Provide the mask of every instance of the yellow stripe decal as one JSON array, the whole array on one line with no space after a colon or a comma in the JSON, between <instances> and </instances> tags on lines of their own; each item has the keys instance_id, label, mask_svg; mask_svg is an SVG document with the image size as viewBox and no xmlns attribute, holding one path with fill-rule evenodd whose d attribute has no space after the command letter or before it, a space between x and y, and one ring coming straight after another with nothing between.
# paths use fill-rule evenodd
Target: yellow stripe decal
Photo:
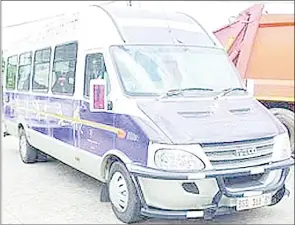
<instances>
[{"instance_id":1,"label":"yellow stripe decal","mask_svg":"<svg viewBox=\"0 0 295 225\"><path fill-rule=\"evenodd\" d=\"M75 117L66 116L54 113L45 112L27 108L25 107L17 106L14 104L7 104L5 105L9 105L15 109L26 110L30 112L36 113L40 115L47 116L63 120L69 122L74 122L78 123L92 127L108 131L112 132L116 134L120 137L124 138L126 134L125 131L119 128L112 126L87 120L85 120Z\"/></svg>"}]
</instances>

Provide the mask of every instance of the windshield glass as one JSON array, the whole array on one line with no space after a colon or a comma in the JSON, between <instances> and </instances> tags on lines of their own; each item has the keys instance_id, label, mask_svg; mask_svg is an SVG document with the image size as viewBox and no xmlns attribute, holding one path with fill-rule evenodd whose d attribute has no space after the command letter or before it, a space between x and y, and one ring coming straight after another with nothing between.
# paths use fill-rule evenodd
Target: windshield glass
<instances>
[{"instance_id":1,"label":"windshield glass","mask_svg":"<svg viewBox=\"0 0 295 225\"><path fill-rule=\"evenodd\" d=\"M200 88L198 90L211 89L211 92L207 91L194 91L194 94L214 94L228 88L243 88L242 84L234 67L230 62L227 55L222 49L212 48L184 46L145 46L126 45L122 46L111 46L111 54L115 64L117 71L126 93L129 95L160 95L170 90L177 89L185 89ZM233 94L242 94L236 92Z\"/></svg>"}]
</instances>

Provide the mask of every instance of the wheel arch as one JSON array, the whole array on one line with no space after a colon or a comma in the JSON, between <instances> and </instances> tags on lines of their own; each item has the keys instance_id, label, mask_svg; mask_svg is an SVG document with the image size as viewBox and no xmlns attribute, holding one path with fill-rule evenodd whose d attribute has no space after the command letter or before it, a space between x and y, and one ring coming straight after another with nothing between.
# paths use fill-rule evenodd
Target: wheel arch
<instances>
[{"instance_id":1,"label":"wheel arch","mask_svg":"<svg viewBox=\"0 0 295 225\"><path fill-rule=\"evenodd\" d=\"M17 131L20 132L18 131L22 128L25 132L27 135L27 131L26 133L28 126L28 125L24 118L19 118L17 121Z\"/></svg>"},{"instance_id":2,"label":"wheel arch","mask_svg":"<svg viewBox=\"0 0 295 225\"><path fill-rule=\"evenodd\" d=\"M101 177L105 182L108 178L109 170L111 166L114 162L120 162L124 164L124 165L132 163L131 159L125 154L119 150L117 149L113 149L104 154L100 169Z\"/></svg>"},{"instance_id":3,"label":"wheel arch","mask_svg":"<svg viewBox=\"0 0 295 225\"><path fill-rule=\"evenodd\" d=\"M275 117L282 123L287 131L290 138L290 141L292 153L294 156L294 112L288 109L282 108L271 108L270 110Z\"/></svg>"}]
</instances>

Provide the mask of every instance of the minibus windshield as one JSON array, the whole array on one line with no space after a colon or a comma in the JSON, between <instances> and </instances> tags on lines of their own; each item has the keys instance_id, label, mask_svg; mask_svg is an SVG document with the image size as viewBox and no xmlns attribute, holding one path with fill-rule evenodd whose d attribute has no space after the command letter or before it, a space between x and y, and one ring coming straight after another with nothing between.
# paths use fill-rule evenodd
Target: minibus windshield
<instances>
[{"instance_id":1,"label":"minibus windshield","mask_svg":"<svg viewBox=\"0 0 295 225\"><path fill-rule=\"evenodd\" d=\"M184 96L188 95L201 96L215 95L225 90L232 88L244 88L239 76L224 50L216 48L189 46L182 45L178 46L124 45L119 46L112 46L110 50L116 69L127 95L152 96L160 96L171 90L186 90ZM246 92L233 92L232 95L244 95Z\"/></svg>"}]
</instances>

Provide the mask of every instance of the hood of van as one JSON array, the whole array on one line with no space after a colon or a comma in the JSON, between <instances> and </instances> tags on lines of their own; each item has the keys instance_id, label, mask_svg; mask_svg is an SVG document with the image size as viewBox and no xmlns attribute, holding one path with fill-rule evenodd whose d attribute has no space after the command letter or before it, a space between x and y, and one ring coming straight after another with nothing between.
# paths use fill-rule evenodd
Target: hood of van
<instances>
[{"instance_id":1,"label":"hood of van","mask_svg":"<svg viewBox=\"0 0 295 225\"><path fill-rule=\"evenodd\" d=\"M230 142L247 140L274 136L285 131L283 125L263 106L257 101L252 98L235 99L233 98L213 100L199 100L185 99L182 101L171 99L156 101L137 101L139 109L145 113L147 117L156 124L161 131L170 139L171 143L176 144L207 143Z\"/></svg>"}]
</instances>

